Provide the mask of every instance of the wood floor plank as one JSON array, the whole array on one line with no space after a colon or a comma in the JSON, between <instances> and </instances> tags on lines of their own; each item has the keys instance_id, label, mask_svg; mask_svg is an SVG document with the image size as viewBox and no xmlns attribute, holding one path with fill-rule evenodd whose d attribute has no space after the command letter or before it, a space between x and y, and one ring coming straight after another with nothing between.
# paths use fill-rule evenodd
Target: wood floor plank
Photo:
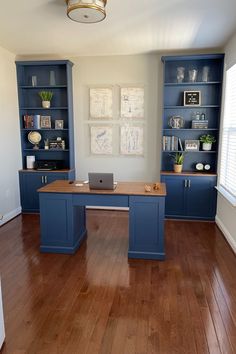
<instances>
[{"instance_id":1,"label":"wood floor plank","mask_svg":"<svg viewBox=\"0 0 236 354\"><path fill-rule=\"evenodd\" d=\"M127 260L128 242L128 212L89 210L87 214L88 237L75 255L41 254L39 250L39 240L40 232L38 215L21 215L0 228L0 262L6 333L6 342L0 354L210 354L227 354L236 353L236 281L235 276L236 258L215 223L172 221L165 221L166 249L167 256L165 261Z\"/></svg>"}]
</instances>

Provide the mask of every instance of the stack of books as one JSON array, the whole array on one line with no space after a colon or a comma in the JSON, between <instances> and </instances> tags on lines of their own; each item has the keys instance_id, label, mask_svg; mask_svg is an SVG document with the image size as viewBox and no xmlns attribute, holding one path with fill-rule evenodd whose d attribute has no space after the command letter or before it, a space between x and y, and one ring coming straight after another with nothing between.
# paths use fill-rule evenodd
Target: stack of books
<instances>
[{"instance_id":1,"label":"stack of books","mask_svg":"<svg viewBox=\"0 0 236 354\"><path fill-rule=\"evenodd\" d=\"M208 127L208 120L192 120L192 129L207 129Z\"/></svg>"},{"instance_id":2,"label":"stack of books","mask_svg":"<svg viewBox=\"0 0 236 354\"><path fill-rule=\"evenodd\" d=\"M183 147L182 144L181 139L175 136L163 136L163 151L183 151Z\"/></svg>"},{"instance_id":3,"label":"stack of books","mask_svg":"<svg viewBox=\"0 0 236 354\"><path fill-rule=\"evenodd\" d=\"M51 117L49 116L31 115L25 115L23 116L24 128L27 129L36 129L47 128L51 128Z\"/></svg>"}]
</instances>

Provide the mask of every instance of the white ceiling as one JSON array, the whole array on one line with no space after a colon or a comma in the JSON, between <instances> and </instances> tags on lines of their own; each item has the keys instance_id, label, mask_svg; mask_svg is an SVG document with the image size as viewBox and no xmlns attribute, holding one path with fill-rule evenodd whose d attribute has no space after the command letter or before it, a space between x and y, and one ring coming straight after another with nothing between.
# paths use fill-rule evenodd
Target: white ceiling
<instances>
[{"instance_id":1,"label":"white ceiling","mask_svg":"<svg viewBox=\"0 0 236 354\"><path fill-rule=\"evenodd\" d=\"M163 52L176 50L214 48L221 47L236 30L235 14L236 10L236 0L230 0L108 0L107 7L107 17L103 22L96 24L79 24L68 19L66 15L66 5L64 0L6 0L1 2L0 21L0 45L18 55L44 55L48 54L61 55L105 55L145 53L156 51Z\"/></svg>"}]
</instances>

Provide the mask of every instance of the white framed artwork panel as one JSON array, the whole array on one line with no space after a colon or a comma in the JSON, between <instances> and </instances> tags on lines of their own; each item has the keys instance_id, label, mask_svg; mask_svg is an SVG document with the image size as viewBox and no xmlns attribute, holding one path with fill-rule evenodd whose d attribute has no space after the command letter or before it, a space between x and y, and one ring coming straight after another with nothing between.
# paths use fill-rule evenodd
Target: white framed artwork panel
<instances>
[{"instance_id":1,"label":"white framed artwork panel","mask_svg":"<svg viewBox=\"0 0 236 354\"><path fill-rule=\"evenodd\" d=\"M134 118L143 119L144 117L144 87L121 87L120 90L120 114L121 118Z\"/></svg>"},{"instance_id":2,"label":"white framed artwork panel","mask_svg":"<svg viewBox=\"0 0 236 354\"><path fill-rule=\"evenodd\" d=\"M124 125L120 127L120 154L125 155L134 155L143 156L144 154L144 127L142 126Z\"/></svg>"},{"instance_id":3,"label":"white framed artwork panel","mask_svg":"<svg viewBox=\"0 0 236 354\"><path fill-rule=\"evenodd\" d=\"M111 119L112 117L113 92L112 88L90 88L89 91L89 98L90 114L90 118L97 119L107 119L105 118Z\"/></svg>"},{"instance_id":4,"label":"white framed artwork panel","mask_svg":"<svg viewBox=\"0 0 236 354\"><path fill-rule=\"evenodd\" d=\"M110 126L90 125L90 144L91 154L98 155L112 155L113 151L113 136L112 127Z\"/></svg>"}]
</instances>

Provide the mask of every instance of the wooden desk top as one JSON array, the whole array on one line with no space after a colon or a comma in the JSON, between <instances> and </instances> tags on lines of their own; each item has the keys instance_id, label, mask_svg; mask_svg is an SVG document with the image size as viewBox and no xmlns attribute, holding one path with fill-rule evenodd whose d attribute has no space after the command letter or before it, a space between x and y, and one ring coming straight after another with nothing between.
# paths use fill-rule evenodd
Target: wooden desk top
<instances>
[{"instance_id":1,"label":"wooden desk top","mask_svg":"<svg viewBox=\"0 0 236 354\"><path fill-rule=\"evenodd\" d=\"M163 197L166 196L166 187L164 183L158 183L159 189L154 191L153 187L154 183L136 182L118 182L117 186L115 190L90 190L88 184L83 184L83 186L77 186L75 185L84 183L80 181L75 181L71 184L68 180L57 180L39 189L38 188L38 192L43 193L58 193L81 194L94 194L129 195L155 196L159 196ZM152 187L150 192L145 192L145 185L148 185Z\"/></svg>"}]
</instances>

